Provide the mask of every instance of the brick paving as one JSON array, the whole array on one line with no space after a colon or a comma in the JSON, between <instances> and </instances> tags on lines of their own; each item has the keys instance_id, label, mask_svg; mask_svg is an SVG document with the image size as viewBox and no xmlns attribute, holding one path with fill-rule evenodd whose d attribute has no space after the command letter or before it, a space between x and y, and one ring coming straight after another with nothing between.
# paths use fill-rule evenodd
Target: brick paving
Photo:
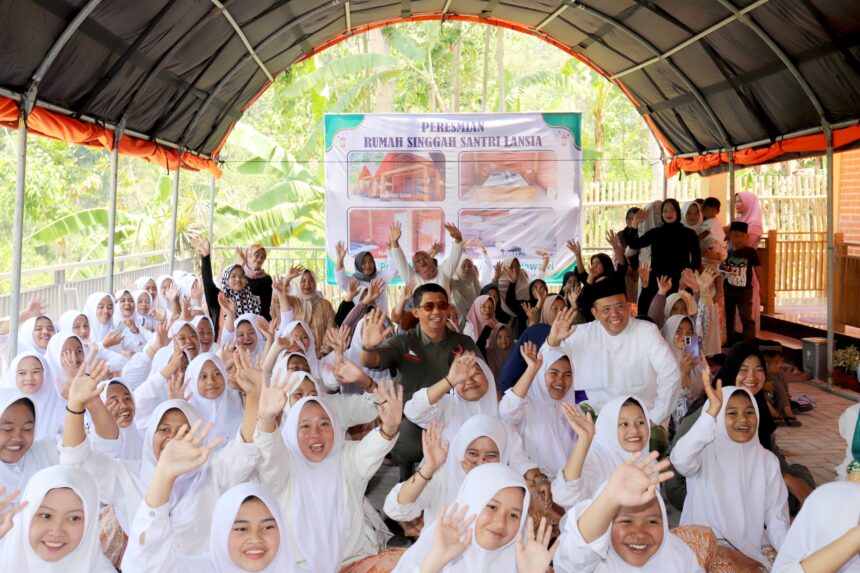
<instances>
[{"instance_id":1,"label":"brick paving","mask_svg":"<svg viewBox=\"0 0 860 573\"><path fill-rule=\"evenodd\" d=\"M791 383L790 390L792 396L806 394L816 402L816 408L809 412L796 415L804 426L798 428L782 427L777 429L776 442L784 452L787 460L792 463L799 463L808 467L818 485L835 480L836 476L835 467L843 461L847 445L838 432L838 420L840 415L855 402L828 392L811 383L803 382Z\"/></svg>"}]
</instances>

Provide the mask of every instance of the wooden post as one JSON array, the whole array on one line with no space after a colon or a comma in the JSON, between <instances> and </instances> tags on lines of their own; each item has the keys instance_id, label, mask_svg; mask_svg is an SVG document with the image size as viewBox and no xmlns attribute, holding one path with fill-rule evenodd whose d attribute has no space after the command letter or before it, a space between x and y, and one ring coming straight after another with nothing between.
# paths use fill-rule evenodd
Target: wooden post
<instances>
[{"instance_id":1,"label":"wooden post","mask_svg":"<svg viewBox=\"0 0 860 573\"><path fill-rule=\"evenodd\" d=\"M778 230L769 230L765 241L764 258L762 262L764 269L764 283L761 287L761 295L764 314L775 314L775 308L776 263L777 255L777 250Z\"/></svg>"},{"instance_id":2,"label":"wooden post","mask_svg":"<svg viewBox=\"0 0 860 573\"><path fill-rule=\"evenodd\" d=\"M834 282L832 291L833 293L834 322L848 324L846 309L844 303L847 297L847 291L846 276L844 267L846 262L847 247L844 243L844 233L834 233L835 261L833 277Z\"/></svg>"}]
</instances>

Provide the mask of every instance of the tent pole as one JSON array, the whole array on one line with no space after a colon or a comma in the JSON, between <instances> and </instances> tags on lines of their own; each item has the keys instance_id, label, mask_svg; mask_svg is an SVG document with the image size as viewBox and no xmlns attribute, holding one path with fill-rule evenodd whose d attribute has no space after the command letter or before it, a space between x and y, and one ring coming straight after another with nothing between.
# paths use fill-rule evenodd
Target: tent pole
<instances>
[{"instance_id":1,"label":"tent pole","mask_svg":"<svg viewBox=\"0 0 860 573\"><path fill-rule=\"evenodd\" d=\"M214 216L215 206L216 184L216 178L212 174L210 182L210 195L209 216L208 237L210 241L214 241L214 237L213 233L214 229Z\"/></svg>"},{"instance_id":2,"label":"tent pole","mask_svg":"<svg viewBox=\"0 0 860 573\"><path fill-rule=\"evenodd\" d=\"M668 197L668 188L669 184L668 179L666 176L666 170L667 158L664 152L661 147L661 164L663 168L662 179L662 197L664 202Z\"/></svg>"},{"instance_id":3,"label":"tent pole","mask_svg":"<svg viewBox=\"0 0 860 573\"><path fill-rule=\"evenodd\" d=\"M827 387L832 388L832 379L830 374L833 369L834 331L834 323L835 265L834 206L833 140L831 127L827 125L825 131L827 145L826 152L826 189L827 197L826 201L827 217L827 351Z\"/></svg>"},{"instance_id":4,"label":"tent pole","mask_svg":"<svg viewBox=\"0 0 860 573\"><path fill-rule=\"evenodd\" d=\"M10 327L8 343L10 364L17 352L17 338L19 323L21 284L24 215L25 199L27 140L28 133L27 120L27 114L23 101L19 110L18 131L18 153L13 240L13 260L11 272Z\"/></svg>"},{"instance_id":5,"label":"tent pole","mask_svg":"<svg viewBox=\"0 0 860 573\"><path fill-rule=\"evenodd\" d=\"M733 148L728 150L729 175L728 188L730 196L730 216L729 221L734 223L735 215L735 173L734 152Z\"/></svg>"},{"instance_id":6,"label":"tent pole","mask_svg":"<svg viewBox=\"0 0 860 573\"><path fill-rule=\"evenodd\" d=\"M172 275L174 271L175 262L176 244L177 219L179 187L180 180L181 162L178 162L174 174L172 199L171 220L171 226L169 247L168 256L168 272Z\"/></svg>"},{"instance_id":7,"label":"tent pole","mask_svg":"<svg viewBox=\"0 0 860 573\"><path fill-rule=\"evenodd\" d=\"M108 294L114 294L114 290L115 235L118 182L119 144L122 135L122 126L114 131L114 142L111 154L110 191L110 200L108 230L108 253L107 274Z\"/></svg>"}]
</instances>

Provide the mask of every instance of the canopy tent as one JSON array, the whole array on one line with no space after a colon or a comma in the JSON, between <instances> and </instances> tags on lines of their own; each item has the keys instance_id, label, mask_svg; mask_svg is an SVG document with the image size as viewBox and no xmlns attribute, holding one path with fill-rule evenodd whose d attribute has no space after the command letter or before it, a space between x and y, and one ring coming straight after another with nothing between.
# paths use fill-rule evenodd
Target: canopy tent
<instances>
[{"instance_id":1,"label":"canopy tent","mask_svg":"<svg viewBox=\"0 0 860 573\"><path fill-rule=\"evenodd\" d=\"M860 4L855 0L227 0L125 0L4 0L0 5L0 122L10 127L27 127L42 135L106 148L151 159L170 168L207 169L218 176L217 157L233 125L282 70L341 40L375 27L415 20L465 20L501 26L540 37L589 65L623 91L646 121L663 149L668 176L680 171L710 173L742 166L826 153L860 146ZM829 192L829 272L832 279L832 196ZM24 204L23 158L19 167L18 198ZM20 270L20 235L16 233L16 258L12 273ZM173 201L179 190L177 169ZM115 172L112 179L112 202L115 195Z\"/></svg>"},{"instance_id":2,"label":"canopy tent","mask_svg":"<svg viewBox=\"0 0 860 573\"><path fill-rule=\"evenodd\" d=\"M735 165L748 165L825 152L825 130L832 126L836 150L860 146L860 7L855 0L563 0L291 0L255 0L227 1L149 0L142 2L111 0L7 0L0 4L0 96L0 121L14 125L18 115L11 99L46 109L53 121L35 130L48 136L112 148L111 127L123 124L126 140L119 152L143 156L173 167L179 159L185 167L218 169L213 163L236 121L282 70L331 44L372 27L419 19L460 19L500 25L540 37L579 58L623 90L651 128L671 160L667 172L717 170L728 164L731 149ZM87 133L67 118L97 125L101 133Z\"/></svg>"}]
</instances>

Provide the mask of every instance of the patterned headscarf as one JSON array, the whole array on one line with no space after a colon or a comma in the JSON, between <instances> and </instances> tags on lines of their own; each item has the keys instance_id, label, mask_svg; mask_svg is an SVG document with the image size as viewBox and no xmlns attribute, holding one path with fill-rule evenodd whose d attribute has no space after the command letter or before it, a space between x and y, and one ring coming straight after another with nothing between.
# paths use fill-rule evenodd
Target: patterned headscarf
<instances>
[{"instance_id":1,"label":"patterned headscarf","mask_svg":"<svg viewBox=\"0 0 860 573\"><path fill-rule=\"evenodd\" d=\"M261 314L261 307L259 298L252 294L247 284L242 291L235 291L229 288L228 283L228 279L231 271L235 268L242 266L238 264L231 264L226 267L222 273L221 278L221 290L231 299L237 304L237 315L248 313Z\"/></svg>"}]
</instances>

